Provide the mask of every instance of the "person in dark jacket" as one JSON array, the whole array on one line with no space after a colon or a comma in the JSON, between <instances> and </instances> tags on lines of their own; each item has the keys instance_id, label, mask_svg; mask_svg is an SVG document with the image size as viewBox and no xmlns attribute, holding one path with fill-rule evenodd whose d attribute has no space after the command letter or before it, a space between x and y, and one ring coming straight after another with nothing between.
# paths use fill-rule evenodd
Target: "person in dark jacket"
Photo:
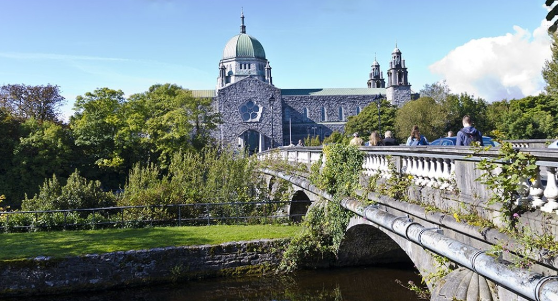
<instances>
[{"instance_id":1,"label":"person in dark jacket","mask_svg":"<svg viewBox=\"0 0 558 301\"><path fill-rule=\"evenodd\" d=\"M484 146L482 139L482 133L473 126L473 121L469 115L465 115L462 120L463 128L457 133L456 142L456 146L469 146L473 141L479 142L480 146Z\"/></svg>"},{"instance_id":2,"label":"person in dark jacket","mask_svg":"<svg viewBox=\"0 0 558 301\"><path fill-rule=\"evenodd\" d=\"M392 132L390 131L386 131L384 136L386 137L383 140L384 145L387 146L391 146L398 145L397 141L392 137Z\"/></svg>"}]
</instances>

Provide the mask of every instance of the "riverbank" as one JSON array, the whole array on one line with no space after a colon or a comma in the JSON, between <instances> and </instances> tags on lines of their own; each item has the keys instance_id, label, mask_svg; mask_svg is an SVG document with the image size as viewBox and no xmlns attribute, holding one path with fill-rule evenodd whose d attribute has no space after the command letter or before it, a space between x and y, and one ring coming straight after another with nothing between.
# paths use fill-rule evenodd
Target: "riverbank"
<instances>
[{"instance_id":1,"label":"riverbank","mask_svg":"<svg viewBox=\"0 0 558 301\"><path fill-rule=\"evenodd\" d=\"M57 258L43 256L26 259L0 261L0 297L27 296L81 292L178 282L207 277L259 274L263 274L275 270L290 239L263 239L261 240L232 242L215 245L187 246L158 248L133 251L124 251Z\"/></svg>"},{"instance_id":2,"label":"riverbank","mask_svg":"<svg viewBox=\"0 0 558 301\"><path fill-rule=\"evenodd\" d=\"M0 261L40 257L63 258L69 256L79 256L87 254L97 254L133 250L141 250L177 246L214 245L234 241L248 241L262 239L291 238L301 229L299 225L289 225L269 224L267 225L224 225L176 227L160 227L140 228L67 231L38 232L24 233L0 233Z\"/></svg>"}]
</instances>

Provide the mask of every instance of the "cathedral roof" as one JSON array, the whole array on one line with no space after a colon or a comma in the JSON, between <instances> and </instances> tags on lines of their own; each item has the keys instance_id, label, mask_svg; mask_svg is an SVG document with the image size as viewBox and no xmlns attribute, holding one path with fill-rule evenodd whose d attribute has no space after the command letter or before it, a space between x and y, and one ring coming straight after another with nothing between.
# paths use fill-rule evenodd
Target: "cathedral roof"
<instances>
[{"instance_id":1,"label":"cathedral roof","mask_svg":"<svg viewBox=\"0 0 558 301\"><path fill-rule=\"evenodd\" d=\"M285 96L290 95L294 96L295 95L300 96L304 95L313 96L340 95L369 95L386 94L386 88L317 88L315 89L281 89L281 94Z\"/></svg>"},{"instance_id":2,"label":"cathedral roof","mask_svg":"<svg viewBox=\"0 0 558 301\"><path fill-rule=\"evenodd\" d=\"M224 49L223 54L223 59L234 58L256 58L265 59L265 52L263 47L259 41L255 38L244 33L242 33L235 36L228 41Z\"/></svg>"},{"instance_id":3,"label":"cathedral roof","mask_svg":"<svg viewBox=\"0 0 558 301\"><path fill-rule=\"evenodd\" d=\"M236 58L255 58L266 59L264 49L260 42L255 38L246 34L246 27L244 24L244 15L241 11L241 20L240 33L229 40L226 45L223 54L223 59Z\"/></svg>"}]
</instances>

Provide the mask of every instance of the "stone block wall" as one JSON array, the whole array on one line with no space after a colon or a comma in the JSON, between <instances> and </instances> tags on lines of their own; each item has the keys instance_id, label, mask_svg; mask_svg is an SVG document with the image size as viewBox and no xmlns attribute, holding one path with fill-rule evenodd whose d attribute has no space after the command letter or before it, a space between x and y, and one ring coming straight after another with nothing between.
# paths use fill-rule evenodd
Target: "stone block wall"
<instances>
[{"instance_id":1,"label":"stone block wall","mask_svg":"<svg viewBox=\"0 0 558 301\"><path fill-rule=\"evenodd\" d=\"M288 143L289 135L295 144L299 139L303 139L308 136L318 136L322 139L329 136L333 131L344 132L345 124L349 116L358 115L357 107L361 111L373 101L371 95L337 95L315 96L302 95L298 96L290 96L282 96L283 104L283 128L284 142ZM342 108L342 117L338 109ZM307 116L304 115L305 109L307 110ZM321 114L324 109L325 114Z\"/></svg>"},{"instance_id":2,"label":"stone block wall","mask_svg":"<svg viewBox=\"0 0 558 301\"><path fill-rule=\"evenodd\" d=\"M230 275L260 274L277 266L280 262L288 240L258 240L260 241L234 242L219 245L212 245L160 248L145 250L95 254L57 259L45 257L0 262L0 296L26 296L88 291L137 286L141 285L182 281L203 277L210 277Z\"/></svg>"}]
</instances>

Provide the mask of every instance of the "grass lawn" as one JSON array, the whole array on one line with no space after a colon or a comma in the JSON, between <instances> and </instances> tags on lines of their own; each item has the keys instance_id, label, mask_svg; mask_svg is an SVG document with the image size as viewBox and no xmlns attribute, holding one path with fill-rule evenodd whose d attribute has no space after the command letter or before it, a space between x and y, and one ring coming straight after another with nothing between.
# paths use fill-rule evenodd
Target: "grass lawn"
<instances>
[{"instance_id":1,"label":"grass lawn","mask_svg":"<svg viewBox=\"0 0 558 301\"><path fill-rule=\"evenodd\" d=\"M260 239L289 238L299 231L300 226L280 225L251 225L247 226L225 225L218 225L214 226L182 227L161 227L137 229L117 229L45 232L21 233L6 233L0 234L0 260L10 260L42 256L61 257L88 254L97 254L118 251L137 250L161 247L212 244L218 244L226 242L251 240Z\"/></svg>"}]
</instances>

